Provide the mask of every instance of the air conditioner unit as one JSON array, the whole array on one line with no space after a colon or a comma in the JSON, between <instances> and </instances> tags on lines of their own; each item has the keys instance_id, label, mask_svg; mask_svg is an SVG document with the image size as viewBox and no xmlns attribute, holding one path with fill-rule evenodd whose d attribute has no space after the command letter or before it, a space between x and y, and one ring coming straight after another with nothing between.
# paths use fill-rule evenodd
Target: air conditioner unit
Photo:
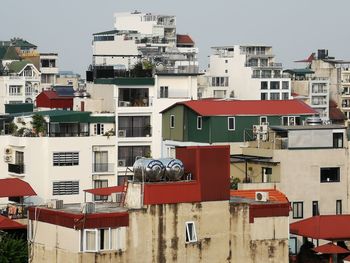
<instances>
[{"instance_id":1,"label":"air conditioner unit","mask_svg":"<svg viewBox=\"0 0 350 263\"><path fill-rule=\"evenodd\" d=\"M4 157L4 161L8 163L12 162L12 156L10 155L5 155Z\"/></svg>"},{"instance_id":2,"label":"air conditioner unit","mask_svg":"<svg viewBox=\"0 0 350 263\"><path fill-rule=\"evenodd\" d=\"M88 203L82 203L81 206L81 212L86 214L90 214L95 212L96 210L95 203L91 202L86 202Z\"/></svg>"},{"instance_id":3,"label":"air conditioner unit","mask_svg":"<svg viewBox=\"0 0 350 263\"><path fill-rule=\"evenodd\" d=\"M118 130L118 137L126 137L126 130Z\"/></svg>"},{"instance_id":4,"label":"air conditioner unit","mask_svg":"<svg viewBox=\"0 0 350 263\"><path fill-rule=\"evenodd\" d=\"M266 202L268 201L269 197L269 193L267 192L255 192L255 201Z\"/></svg>"},{"instance_id":5,"label":"air conditioner unit","mask_svg":"<svg viewBox=\"0 0 350 263\"><path fill-rule=\"evenodd\" d=\"M51 200L51 208L56 209L63 209L63 200L59 200L55 199L56 200Z\"/></svg>"},{"instance_id":6,"label":"air conditioner unit","mask_svg":"<svg viewBox=\"0 0 350 263\"><path fill-rule=\"evenodd\" d=\"M8 147L7 146L4 150L4 153L7 155L11 155L12 153L12 148Z\"/></svg>"},{"instance_id":7,"label":"air conditioner unit","mask_svg":"<svg viewBox=\"0 0 350 263\"><path fill-rule=\"evenodd\" d=\"M118 167L125 167L126 165L126 160L124 159L119 159L118 162Z\"/></svg>"}]
</instances>

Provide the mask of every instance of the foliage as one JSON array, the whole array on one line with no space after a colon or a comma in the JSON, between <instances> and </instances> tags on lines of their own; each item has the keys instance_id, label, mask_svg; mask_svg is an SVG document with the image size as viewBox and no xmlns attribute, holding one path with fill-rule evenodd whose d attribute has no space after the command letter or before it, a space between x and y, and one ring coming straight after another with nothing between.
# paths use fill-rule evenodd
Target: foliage
<instances>
[{"instance_id":1,"label":"foliage","mask_svg":"<svg viewBox=\"0 0 350 263\"><path fill-rule=\"evenodd\" d=\"M11 124L10 122L8 128L9 130L10 135L11 134L15 134L18 128L18 127L15 123L11 122Z\"/></svg>"},{"instance_id":2,"label":"foliage","mask_svg":"<svg viewBox=\"0 0 350 263\"><path fill-rule=\"evenodd\" d=\"M0 236L0 262L5 263L21 263L28 262L28 249L27 242L25 239L13 236L13 235L8 234L4 234Z\"/></svg>"},{"instance_id":3,"label":"foliage","mask_svg":"<svg viewBox=\"0 0 350 263\"><path fill-rule=\"evenodd\" d=\"M153 66L151 66L152 64L148 62L146 67L143 66L145 65L141 62L135 64L133 68L130 71L130 77L152 77Z\"/></svg>"},{"instance_id":4,"label":"foliage","mask_svg":"<svg viewBox=\"0 0 350 263\"><path fill-rule=\"evenodd\" d=\"M242 181L238 178L230 178L230 188L234 190L237 190L238 188L238 183L239 183Z\"/></svg>"},{"instance_id":5,"label":"foliage","mask_svg":"<svg viewBox=\"0 0 350 263\"><path fill-rule=\"evenodd\" d=\"M31 122L33 129L33 131L37 137L38 136L41 134L45 134L46 132L46 122L43 116L38 114L34 114L32 117L32 122Z\"/></svg>"}]
</instances>

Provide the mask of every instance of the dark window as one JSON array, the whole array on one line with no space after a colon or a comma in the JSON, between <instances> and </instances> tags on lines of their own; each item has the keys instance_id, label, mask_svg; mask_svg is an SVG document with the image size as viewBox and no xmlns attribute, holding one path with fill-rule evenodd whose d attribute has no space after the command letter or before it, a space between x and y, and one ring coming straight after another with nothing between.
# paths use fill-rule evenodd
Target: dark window
<instances>
[{"instance_id":1,"label":"dark window","mask_svg":"<svg viewBox=\"0 0 350 263\"><path fill-rule=\"evenodd\" d=\"M151 136L150 116L129 116L125 117L119 117L118 120L118 136L121 137L142 137Z\"/></svg>"},{"instance_id":2,"label":"dark window","mask_svg":"<svg viewBox=\"0 0 350 263\"><path fill-rule=\"evenodd\" d=\"M55 152L57 153L53 153L53 166L72 166L79 165L79 153L77 152Z\"/></svg>"},{"instance_id":3,"label":"dark window","mask_svg":"<svg viewBox=\"0 0 350 263\"><path fill-rule=\"evenodd\" d=\"M199 116L197 118L197 129L200 130L202 129L202 118L203 117Z\"/></svg>"},{"instance_id":4,"label":"dark window","mask_svg":"<svg viewBox=\"0 0 350 263\"><path fill-rule=\"evenodd\" d=\"M321 183L327 183L336 182L340 182L340 168L338 167L330 167L328 168L320 168L320 179Z\"/></svg>"},{"instance_id":5,"label":"dark window","mask_svg":"<svg viewBox=\"0 0 350 263\"><path fill-rule=\"evenodd\" d=\"M270 84L270 89L280 89L280 82L275 81L271 81Z\"/></svg>"},{"instance_id":6,"label":"dark window","mask_svg":"<svg viewBox=\"0 0 350 263\"><path fill-rule=\"evenodd\" d=\"M268 93L261 93L261 100L268 100Z\"/></svg>"},{"instance_id":7,"label":"dark window","mask_svg":"<svg viewBox=\"0 0 350 263\"><path fill-rule=\"evenodd\" d=\"M170 128L175 128L175 117L176 116L172 115L170 117Z\"/></svg>"},{"instance_id":8,"label":"dark window","mask_svg":"<svg viewBox=\"0 0 350 263\"><path fill-rule=\"evenodd\" d=\"M294 202L292 203L293 215L293 219L298 219L303 218L303 202Z\"/></svg>"},{"instance_id":9,"label":"dark window","mask_svg":"<svg viewBox=\"0 0 350 263\"><path fill-rule=\"evenodd\" d=\"M336 200L336 212L337 216L338 214L342 214L342 200Z\"/></svg>"},{"instance_id":10,"label":"dark window","mask_svg":"<svg viewBox=\"0 0 350 263\"><path fill-rule=\"evenodd\" d=\"M108 187L108 180L94 180L94 188L99 188ZM94 195L94 200L97 201L106 201L108 198L108 196L104 196Z\"/></svg>"},{"instance_id":11,"label":"dark window","mask_svg":"<svg viewBox=\"0 0 350 263\"><path fill-rule=\"evenodd\" d=\"M231 130L235 130L235 117L228 117L228 130L233 131Z\"/></svg>"},{"instance_id":12,"label":"dark window","mask_svg":"<svg viewBox=\"0 0 350 263\"><path fill-rule=\"evenodd\" d=\"M316 216L319 215L319 210L318 201L313 201L312 204L312 216Z\"/></svg>"},{"instance_id":13,"label":"dark window","mask_svg":"<svg viewBox=\"0 0 350 263\"><path fill-rule=\"evenodd\" d=\"M168 98L168 86L161 86L160 89L160 98Z\"/></svg>"},{"instance_id":14,"label":"dark window","mask_svg":"<svg viewBox=\"0 0 350 263\"><path fill-rule=\"evenodd\" d=\"M194 222L186 222L186 243L197 242L197 238L195 226Z\"/></svg>"},{"instance_id":15,"label":"dark window","mask_svg":"<svg viewBox=\"0 0 350 263\"><path fill-rule=\"evenodd\" d=\"M289 253L292 255L296 255L297 253L297 237L290 237L289 242Z\"/></svg>"},{"instance_id":16,"label":"dark window","mask_svg":"<svg viewBox=\"0 0 350 263\"><path fill-rule=\"evenodd\" d=\"M150 157L151 152L150 150L150 146L122 146L118 147L118 166L120 167L124 167L133 166L134 163L137 157Z\"/></svg>"},{"instance_id":17,"label":"dark window","mask_svg":"<svg viewBox=\"0 0 350 263\"><path fill-rule=\"evenodd\" d=\"M261 89L268 89L268 82L266 81L262 81L261 84Z\"/></svg>"},{"instance_id":18,"label":"dark window","mask_svg":"<svg viewBox=\"0 0 350 263\"><path fill-rule=\"evenodd\" d=\"M75 195L79 194L79 181L60 181L56 182L53 182L53 195Z\"/></svg>"},{"instance_id":19,"label":"dark window","mask_svg":"<svg viewBox=\"0 0 350 263\"><path fill-rule=\"evenodd\" d=\"M333 148L343 148L343 133L333 133Z\"/></svg>"}]
</instances>

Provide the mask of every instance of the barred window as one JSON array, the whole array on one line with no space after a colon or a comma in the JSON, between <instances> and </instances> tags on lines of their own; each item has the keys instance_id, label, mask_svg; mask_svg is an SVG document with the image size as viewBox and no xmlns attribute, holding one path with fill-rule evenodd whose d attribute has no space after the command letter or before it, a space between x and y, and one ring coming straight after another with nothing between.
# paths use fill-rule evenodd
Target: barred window
<instances>
[{"instance_id":1,"label":"barred window","mask_svg":"<svg viewBox=\"0 0 350 263\"><path fill-rule=\"evenodd\" d=\"M53 182L53 195L75 195L79 194L79 181L55 181L57 182Z\"/></svg>"},{"instance_id":2,"label":"barred window","mask_svg":"<svg viewBox=\"0 0 350 263\"><path fill-rule=\"evenodd\" d=\"M53 153L53 166L72 166L79 165L79 152L57 152Z\"/></svg>"}]
</instances>

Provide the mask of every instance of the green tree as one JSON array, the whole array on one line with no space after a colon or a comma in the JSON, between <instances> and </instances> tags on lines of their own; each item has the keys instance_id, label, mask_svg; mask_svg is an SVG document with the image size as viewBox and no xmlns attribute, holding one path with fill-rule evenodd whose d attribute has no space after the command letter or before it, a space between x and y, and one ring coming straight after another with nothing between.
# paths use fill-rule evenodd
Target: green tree
<instances>
[{"instance_id":1,"label":"green tree","mask_svg":"<svg viewBox=\"0 0 350 263\"><path fill-rule=\"evenodd\" d=\"M28 262L28 247L27 242L25 239L13 236L14 235L6 234L6 233L0 236L0 262L5 263L23 263Z\"/></svg>"},{"instance_id":2,"label":"green tree","mask_svg":"<svg viewBox=\"0 0 350 263\"><path fill-rule=\"evenodd\" d=\"M43 116L38 114L34 114L32 117L32 121L31 122L33 129L34 132L36 136L39 136L41 134L45 134L46 130L46 122Z\"/></svg>"}]
</instances>

